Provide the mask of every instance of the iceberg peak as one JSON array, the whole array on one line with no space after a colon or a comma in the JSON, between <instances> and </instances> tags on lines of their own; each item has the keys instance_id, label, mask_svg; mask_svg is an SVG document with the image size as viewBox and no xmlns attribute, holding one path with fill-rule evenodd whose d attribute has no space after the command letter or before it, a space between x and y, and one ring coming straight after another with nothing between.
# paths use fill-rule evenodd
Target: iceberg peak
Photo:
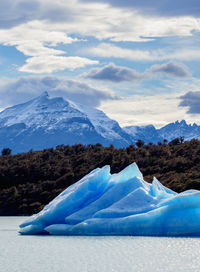
<instances>
[{"instance_id":1,"label":"iceberg peak","mask_svg":"<svg viewBox=\"0 0 200 272\"><path fill-rule=\"evenodd\" d=\"M48 204L42 211L37 214L32 216L20 225L20 233L25 235L40 234L63 235L138 235L171 236L187 236L200 235L200 192L195 190L187 191L179 194L167 188L154 178L152 184L145 181L136 163L133 163L117 174L110 174L110 166L105 166L94 170L77 182L69 187Z\"/></svg>"},{"instance_id":2,"label":"iceberg peak","mask_svg":"<svg viewBox=\"0 0 200 272\"><path fill-rule=\"evenodd\" d=\"M114 174L113 175L111 179L112 180L115 182L124 182L131 179L132 178L137 177L141 179L143 179L143 176L138 167L136 163L133 163L131 164L121 171L120 173Z\"/></svg>"}]
</instances>

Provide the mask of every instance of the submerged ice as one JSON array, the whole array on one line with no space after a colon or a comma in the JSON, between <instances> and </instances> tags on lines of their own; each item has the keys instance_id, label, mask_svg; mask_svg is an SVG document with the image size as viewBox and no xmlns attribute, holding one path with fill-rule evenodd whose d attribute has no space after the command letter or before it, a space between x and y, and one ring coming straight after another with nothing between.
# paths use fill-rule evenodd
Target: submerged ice
<instances>
[{"instance_id":1,"label":"submerged ice","mask_svg":"<svg viewBox=\"0 0 200 272\"><path fill-rule=\"evenodd\" d=\"M110 175L110 166L95 169L76 183L69 187L48 204L41 212L32 216L20 225L20 233L26 235L40 234L63 235L138 235L171 236L189 236L200 235L200 192L196 190L189 190L179 194L165 187L155 178L151 184L143 180L142 174L135 163L133 163L119 173Z\"/></svg>"}]
</instances>

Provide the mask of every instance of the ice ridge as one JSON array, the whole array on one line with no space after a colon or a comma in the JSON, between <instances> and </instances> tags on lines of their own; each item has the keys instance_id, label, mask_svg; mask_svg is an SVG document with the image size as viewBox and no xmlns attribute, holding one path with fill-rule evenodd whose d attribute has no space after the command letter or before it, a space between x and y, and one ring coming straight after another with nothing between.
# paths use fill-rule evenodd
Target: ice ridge
<instances>
[{"instance_id":1,"label":"ice ridge","mask_svg":"<svg viewBox=\"0 0 200 272\"><path fill-rule=\"evenodd\" d=\"M178 194L162 185L155 177L152 184L145 181L142 174L136 164L137 163L133 163L117 174L110 174L110 167L106 166L94 170L77 182L69 187L48 204L41 212L32 216L20 225L20 233L24 235L44 234L57 235L128 235L161 236L200 236L200 192L196 190L189 190Z\"/></svg>"}]
</instances>

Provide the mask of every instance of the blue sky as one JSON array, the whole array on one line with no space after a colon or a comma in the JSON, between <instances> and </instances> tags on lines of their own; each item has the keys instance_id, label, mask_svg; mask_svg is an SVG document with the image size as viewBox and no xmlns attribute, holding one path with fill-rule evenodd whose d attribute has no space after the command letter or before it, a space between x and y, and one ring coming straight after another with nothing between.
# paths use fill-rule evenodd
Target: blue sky
<instances>
[{"instance_id":1,"label":"blue sky","mask_svg":"<svg viewBox=\"0 0 200 272\"><path fill-rule=\"evenodd\" d=\"M51 96L59 96L102 109L108 116L118 121L122 126L129 125L142 125L151 124L160 127L170 122L184 119L190 123L195 122L199 124L200 104L200 71L199 67L200 55L200 5L198 0L185 1L159 0L124 1L120 0L73 0L69 1L59 0L34 0L30 1L20 0L0 0L0 108L2 109L35 97L44 91L48 91Z\"/></svg>"}]
</instances>

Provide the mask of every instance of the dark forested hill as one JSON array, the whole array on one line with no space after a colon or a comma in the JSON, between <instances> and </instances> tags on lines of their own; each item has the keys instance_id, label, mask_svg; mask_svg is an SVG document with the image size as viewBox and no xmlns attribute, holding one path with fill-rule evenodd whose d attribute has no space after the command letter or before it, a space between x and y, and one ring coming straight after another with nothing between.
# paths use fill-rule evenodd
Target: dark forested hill
<instances>
[{"instance_id":1,"label":"dark forested hill","mask_svg":"<svg viewBox=\"0 0 200 272\"><path fill-rule=\"evenodd\" d=\"M123 149L116 149L112 146L108 147L104 147L99 144L86 146L82 145L66 146L59 146L55 149L51 148L46 150L15 155L8 155L0 156L0 215L26 215L38 212L46 204L67 187L77 181L96 167L101 167L107 164L111 165L111 173L118 172L128 165L133 162L137 163L144 176L145 180L151 182L154 175L166 186L178 192L189 189L200 189L200 140L193 140L182 143L174 140L169 144L161 144L156 145L152 144L145 145L138 148L132 145Z\"/></svg>"}]
</instances>

